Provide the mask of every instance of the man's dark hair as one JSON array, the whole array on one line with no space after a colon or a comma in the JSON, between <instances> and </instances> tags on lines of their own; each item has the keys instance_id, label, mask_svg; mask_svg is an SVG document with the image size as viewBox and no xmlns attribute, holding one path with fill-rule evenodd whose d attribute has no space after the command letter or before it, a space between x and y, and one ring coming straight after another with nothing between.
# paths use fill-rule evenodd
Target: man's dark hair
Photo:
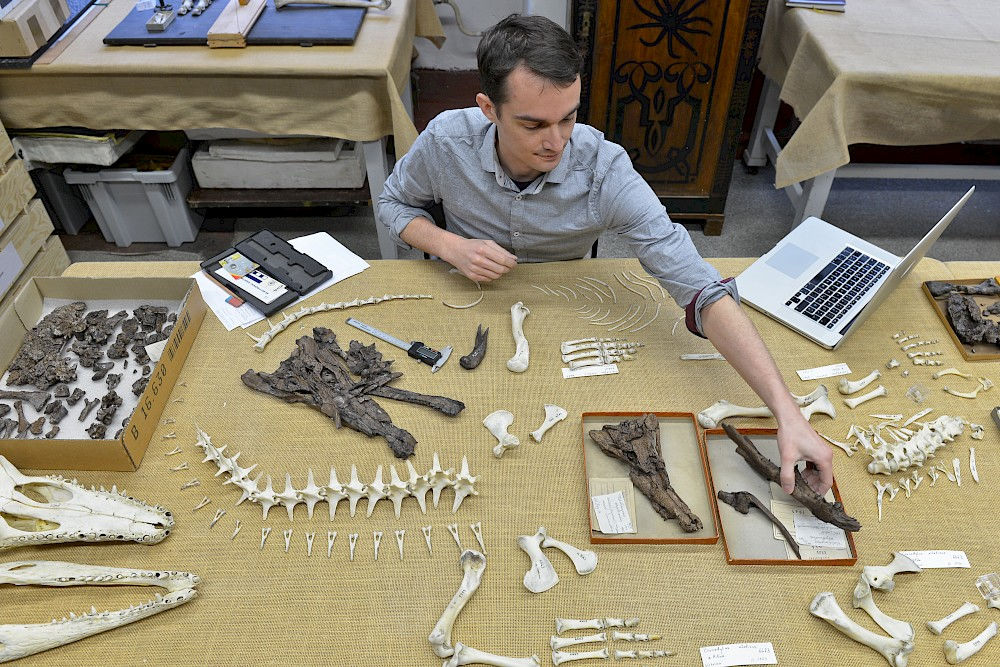
<instances>
[{"instance_id":1,"label":"man's dark hair","mask_svg":"<svg viewBox=\"0 0 1000 667\"><path fill-rule=\"evenodd\" d=\"M502 20L485 31L477 48L477 58L482 90L497 107L508 99L506 83L507 77L517 66L522 65L535 75L562 87L570 86L579 75L582 65L582 58L571 36L561 27L551 20L542 16L526 16L515 14Z\"/></svg>"}]
</instances>

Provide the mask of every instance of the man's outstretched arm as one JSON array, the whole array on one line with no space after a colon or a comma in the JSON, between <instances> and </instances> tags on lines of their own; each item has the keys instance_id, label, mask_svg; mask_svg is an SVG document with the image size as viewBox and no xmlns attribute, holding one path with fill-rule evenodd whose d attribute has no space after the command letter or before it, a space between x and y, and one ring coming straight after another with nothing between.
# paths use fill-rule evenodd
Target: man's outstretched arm
<instances>
[{"instance_id":1,"label":"man's outstretched arm","mask_svg":"<svg viewBox=\"0 0 1000 667\"><path fill-rule=\"evenodd\" d=\"M701 312L702 331L745 381L762 399L776 417L778 424L778 442L781 459L781 484L784 491L789 494L794 486L794 467L797 461L803 459L815 464L817 471L807 470L803 473L813 489L822 494L832 486L832 450L820 438L802 415L768 350L756 329L737 302L727 295L704 307Z\"/></svg>"},{"instance_id":2,"label":"man's outstretched arm","mask_svg":"<svg viewBox=\"0 0 1000 667\"><path fill-rule=\"evenodd\" d=\"M459 270L464 275L475 282L488 282L498 278L516 266L516 257L491 240L467 239L439 227L425 217L414 217L400 233L400 238L406 243L427 253L441 258Z\"/></svg>"}]
</instances>

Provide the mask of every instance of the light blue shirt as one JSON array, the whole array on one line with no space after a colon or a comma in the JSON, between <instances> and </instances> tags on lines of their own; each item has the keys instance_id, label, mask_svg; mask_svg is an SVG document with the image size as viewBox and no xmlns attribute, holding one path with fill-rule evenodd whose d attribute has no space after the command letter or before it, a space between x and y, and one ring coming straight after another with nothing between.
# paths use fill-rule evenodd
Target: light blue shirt
<instances>
[{"instance_id":1,"label":"light blue shirt","mask_svg":"<svg viewBox=\"0 0 1000 667\"><path fill-rule=\"evenodd\" d=\"M722 283L720 274L700 257L684 227L671 221L658 197L635 170L623 147L605 140L601 132L584 124L576 124L558 165L520 191L501 166L496 153L496 128L477 107L443 112L428 124L411 149L398 161L377 201L376 222L387 227L393 240L402 247L409 247L399 235L414 217L432 218L423 208L441 202L448 231L467 238L491 239L516 256L519 263L578 259L588 256L595 239L608 230L624 237L645 270L658 280L681 307L687 306L693 299L696 331L701 334L701 309L727 294L738 300L735 282Z\"/></svg>"}]
</instances>

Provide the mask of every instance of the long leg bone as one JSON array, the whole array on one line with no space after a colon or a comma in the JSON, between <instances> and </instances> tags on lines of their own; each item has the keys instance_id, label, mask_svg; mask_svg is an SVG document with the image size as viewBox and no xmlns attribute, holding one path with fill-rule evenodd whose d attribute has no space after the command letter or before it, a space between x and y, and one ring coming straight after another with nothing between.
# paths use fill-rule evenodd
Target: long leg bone
<instances>
[{"instance_id":1,"label":"long leg bone","mask_svg":"<svg viewBox=\"0 0 1000 667\"><path fill-rule=\"evenodd\" d=\"M993 638L998 633L998 624L992 621L978 636L967 642L960 644L952 640L946 640L943 647L947 662L952 665L959 664L976 653L984 646L986 642Z\"/></svg>"},{"instance_id":2,"label":"long leg bone","mask_svg":"<svg viewBox=\"0 0 1000 667\"><path fill-rule=\"evenodd\" d=\"M442 667L457 667L472 664L483 664L498 667L540 667L541 663L536 654L526 658L512 658L489 653L468 647L460 642L456 642L453 655L443 663Z\"/></svg>"},{"instance_id":3,"label":"long leg bone","mask_svg":"<svg viewBox=\"0 0 1000 667\"><path fill-rule=\"evenodd\" d=\"M859 380L851 382L845 378L841 378L838 383L838 390L841 394L848 395L853 394L863 389L882 376L880 371L876 368L867 376Z\"/></svg>"},{"instance_id":4,"label":"long leg bone","mask_svg":"<svg viewBox=\"0 0 1000 667\"><path fill-rule=\"evenodd\" d=\"M844 403L851 409L855 409L860 405L868 401L878 397L887 396L888 393L884 385L879 385L876 389L859 397L844 399Z\"/></svg>"},{"instance_id":5,"label":"long leg bone","mask_svg":"<svg viewBox=\"0 0 1000 667\"><path fill-rule=\"evenodd\" d=\"M532 536L524 535L517 537L517 544L530 558L530 566L523 579L523 583L528 590L534 593L540 593L550 589L558 583L559 577L551 563L541 550L541 544L545 537L544 532L540 531Z\"/></svg>"},{"instance_id":6,"label":"long leg bone","mask_svg":"<svg viewBox=\"0 0 1000 667\"><path fill-rule=\"evenodd\" d=\"M459 587L431 632L428 638L434 652L439 658L446 658L456 653L451 644L451 635L454 623L458 615L479 586L486 566L486 559L484 555L474 550L466 550L461 555L459 561L463 571L463 578Z\"/></svg>"},{"instance_id":7,"label":"long leg bone","mask_svg":"<svg viewBox=\"0 0 1000 667\"><path fill-rule=\"evenodd\" d=\"M531 433L531 437L537 442L541 442L542 438L547 431L560 421L564 420L568 415L567 411L563 408L557 405L551 404L544 404L545 417L543 423L536 430Z\"/></svg>"},{"instance_id":8,"label":"long leg bone","mask_svg":"<svg viewBox=\"0 0 1000 667\"><path fill-rule=\"evenodd\" d=\"M554 665L559 665L568 662L591 659L609 659L609 652L607 648L586 652L568 652L552 651L552 660Z\"/></svg>"},{"instance_id":9,"label":"long leg bone","mask_svg":"<svg viewBox=\"0 0 1000 667\"><path fill-rule=\"evenodd\" d=\"M556 634L561 635L568 631L586 629L592 629L601 630L607 628L604 618L597 618L584 620L574 619L555 618Z\"/></svg>"},{"instance_id":10,"label":"long leg bone","mask_svg":"<svg viewBox=\"0 0 1000 667\"><path fill-rule=\"evenodd\" d=\"M553 651L559 650L573 646L590 643L603 642L607 640L607 632L601 632L595 634L572 638L564 638L557 636L550 636L550 646Z\"/></svg>"},{"instance_id":11,"label":"long leg bone","mask_svg":"<svg viewBox=\"0 0 1000 667\"><path fill-rule=\"evenodd\" d=\"M934 621L928 621L927 626L930 631L937 635L941 635L944 629L950 624L963 617L980 611L980 607L974 603L964 602L959 608L941 619Z\"/></svg>"},{"instance_id":12,"label":"long leg bone","mask_svg":"<svg viewBox=\"0 0 1000 667\"><path fill-rule=\"evenodd\" d=\"M492 450L495 457L501 458L506 450L519 446L520 439L506 431L513 422L514 416L512 413L506 410L497 410L489 415L483 420L483 424L498 441L498 444Z\"/></svg>"},{"instance_id":13,"label":"long leg bone","mask_svg":"<svg viewBox=\"0 0 1000 667\"><path fill-rule=\"evenodd\" d=\"M891 636L897 639L913 642L914 636L914 630L911 624L890 617L879 609L874 602L870 585L861 576L854 590L853 597L853 607L862 609L867 612L875 622Z\"/></svg>"},{"instance_id":14,"label":"long leg bone","mask_svg":"<svg viewBox=\"0 0 1000 667\"><path fill-rule=\"evenodd\" d=\"M846 615L837 603L832 592L821 592L816 595L810 606L810 611L813 615L826 621L852 639L869 647L881 654L889 663L893 667L906 667L909 653L913 651L914 646L912 642L884 636L872 632L857 624Z\"/></svg>"},{"instance_id":15,"label":"long leg bone","mask_svg":"<svg viewBox=\"0 0 1000 667\"><path fill-rule=\"evenodd\" d=\"M885 566L864 566L861 577L873 588L890 592L895 588L894 575L900 573L919 573L923 571L913 560L901 553L895 551L892 562Z\"/></svg>"},{"instance_id":16,"label":"long leg bone","mask_svg":"<svg viewBox=\"0 0 1000 667\"><path fill-rule=\"evenodd\" d=\"M523 323L530 310L520 301L511 306L512 333L516 346L515 355L507 361L507 366L510 371L520 373L526 371L529 365L530 355L529 344L523 332Z\"/></svg>"},{"instance_id":17,"label":"long leg bone","mask_svg":"<svg viewBox=\"0 0 1000 667\"><path fill-rule=\"evenodd\" d=\"M543 537L541 544L541 548L554 548L558 549L567 555L570 559L579 575L586 575L592 573L596 568L598 560L597 554L592 551L579 549L549 536L544 527L540 527L538 531Z\"/></svg>"},{"instance_id":18,"label":"long leg bone","mask_svg":"<svg viewBox=\"0 0 1000 667\"><path fill-rule=\"evenodd\" d=\"M729 417L769 417L774 416L766 406L756 407L747 407L735 405L723 399L697 414L699 424L706 429L715 428L725 419ZM814 410L804 410L806 406L823 398L828 398L828 391L825 385L821 384L810 394L804 396L792 395L807 420L815 412L835 416L835 410L831 403L827 405L823 403Z\"/></svg>"}]
</instances>

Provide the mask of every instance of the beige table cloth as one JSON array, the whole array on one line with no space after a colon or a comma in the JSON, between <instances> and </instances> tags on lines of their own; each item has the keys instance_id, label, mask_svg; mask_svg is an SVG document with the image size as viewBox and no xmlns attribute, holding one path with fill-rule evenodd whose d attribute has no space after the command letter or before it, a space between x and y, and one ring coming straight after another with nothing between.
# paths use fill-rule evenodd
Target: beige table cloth
<instances>
[{"instance_id":1,"label":"beige table cloth","mask_svg":"<svg viewBox=\"0 0 1000 667\"><path fill-rule=\"evenodd\" d=\"M398 154L406 151L417 135L399 95L408 80L414 34L442 40L444 34L430 0L394 0L387 11L368 11L354 46L255 46L242 49L214 49L192 46L143 48L105 45L102 40L134 6L134 0L113 0L50 65L36 65L28 70L0 70L0 119L7 128L30 128L67 125L88 127L163 130L225 127L279 135L300 134L338 137L356 141L370 141L394 134Z\"/></svg>"},{"instance_id":2,"label":"beige table cloth","mask_svg":"<svg viewBox=\"0 0 1000 667\"><path fill-rule=\"evenodd\" d=\"M862 565L888 563L892 550L959 549L967 552L973 568L898 576L895 593L875 595L883 611L914 623L918 643L911 664L942 664L942 639L968 640L997 614L990 609L957 623L942 638L931 635L923 625L978 597L974 577L1000 568L996 549L1000 438L987 413L1000 396L997 389L972 402L943 394L930 369L912 366L889 336L902 329L941 339L942 361L1000 380L1000 363L964 364L918 287L921 280L951 278L949 266L926 258L880 310L837 352L826 351L765 318L752 314L792 391L806 394L818 383L798 381L795 369L846 361L857 378L879 367L890 395L851 413L833 390L838 418L817 417L814 427L841 440L852 422L866 425L877 412L960 414L987 427L982 442L962 436L939 456L943 464L959 456L966 478L961 488L944 480L886 504L883 522L877 523L874 490L865 455L835 452L836 477L848 511L862 522L856 567L729 566L721 544L696 546L595 545L600 561L594 574L580 578L563 554L549 553L561 582L547 593L531 594L520 583L529 563L514 541L543 525L557 538L588 548L588 515L581 448L581 413L588 411L699 411L720 398L753 405L758 400L725 361L680 362L680 353L712 350L709 344L672 325L682 311L667 300L654 324L628 337L647 345L614 376L562 380L558 342L606 332L577 318L580 302L544 294L533 286L571 285L585 275L614 285L620 310L643 300L619 287L613 274L641 270L635 260L601 259L519 267L500 282L483 285L486 297L476 307L453 311L440 302L468 303L478 296L475 286L433 261L373 261L371 268L313 297L310 304L401 292L434 294L434 300L396 302L311 316L292 326L259 354L241 331L227 332L208 314L163 416L177 420L158 429L139 470L133 473L74 472L81 482L123 486L136 497L164 505L176 515L175 531L160 545L109 544L21 548L4 554L7 560L42 559L194 571L203 578L197 599L173 611L25 660L24 665L253 664L316 665L440 665L425 639L462 579L457 548L445 526L457 522L463 546L476 546L468 524L481 520L488 561L482 584L457 620L452 638L480 649L511 656L539 655L546 666L555 617L640 616L638 631L664 634L664 639L638 648L666 648L679 654L661 664L700 665L699 646L737 642L772 641L781 665L876 665L883 659L807 613L815 593L829 589L857 622L877 630L849 600ZM311 520L300 505L292 522L278 506L263 524L258 505L233 506L238 496L195 447L195 422L245 465L256 464L282 488L286 471L300 489L310 467L323 484L332 464L344 482L355 463L363 481L371 481L376 466L398 465L383 440L336 428L318 412L248 390L238 378L245 369L272 371L313 326L331 327L343 344L374 339L343 324L348 314L406 339L456 347L453 358L436 374L386 344L377 346L402 374L397 387L458 398L468 407L453 419L420 407L379 400L398 426L409 429L419 441L412 462L423 473L437 451L444 467L456 467L466 455L480 492L451 514L452 491L425 515L407 498L398 521L385 500L365 519L365 501L351 519L343 502L332 524L322 502ZM96 606L101 610L148 599L147 589L0 589L4 623L43 621ZM75 263L66 276L191 275L195 263ZM514 352L508 308L520 299L531 309L524 326L531 347L530 368L523 374L510 373L504 363ZM495 442L480 421L501 407L516 415L511 430L523 443L498 461L490 451ZM471 373L460 368L457 357L468 352L477 323L491 328L484 364ZM543 403L561 404L571 415L537 443L528 436L543 420ZM711 260L726 275L741 271L749 259ZM975 443L981 484L968 478L968 447ZM926 388L930 397L919 406L904 395L915 384ZM419 527L432 524L433 555L429 556ZM988 645L978 665L998 660L1000 645ZM393 530L405 529L404 561L399 560ZM359 533L356 560L348 561L348 533ZM378 563L373 561L372 533L384 531ZM326 558L326 531L338 531L331 559ZM313 556L306 557L305 532L316 532ZM262 524L274 528L263 550L259 546ZM284 553L282 530L293 529L290 552ZM207 526L219 507L228 512L212 530ZM742 426L774 426L771 420L740 420ZM905 361L895 372L884 369L891 356ZM241 533L231 541L235 518L243 522ZM193 514L203 495L213 502ZM202 486L178 490L194 477ZM190 470L167 471L186 460ZM182 454L163 456L178 445Z\"/></svg>"},{"instance_id":3,"label":"beige table cloth","mask_svg":"<svg viewBox=\"0 0 1000 667\"><path fill-rule=\"evenodd\" d=\"M884 0L876 2L849 2L845 14L785 8L783 2L771 1L761 44L760 70L781 86L780 98L790 104L802 122L776 161L776 185L779 189L849 163L848 145L856 143L891 145L920 145L1000 138L1000 11L993 0Z\"/></svg>"}]
</instances>

